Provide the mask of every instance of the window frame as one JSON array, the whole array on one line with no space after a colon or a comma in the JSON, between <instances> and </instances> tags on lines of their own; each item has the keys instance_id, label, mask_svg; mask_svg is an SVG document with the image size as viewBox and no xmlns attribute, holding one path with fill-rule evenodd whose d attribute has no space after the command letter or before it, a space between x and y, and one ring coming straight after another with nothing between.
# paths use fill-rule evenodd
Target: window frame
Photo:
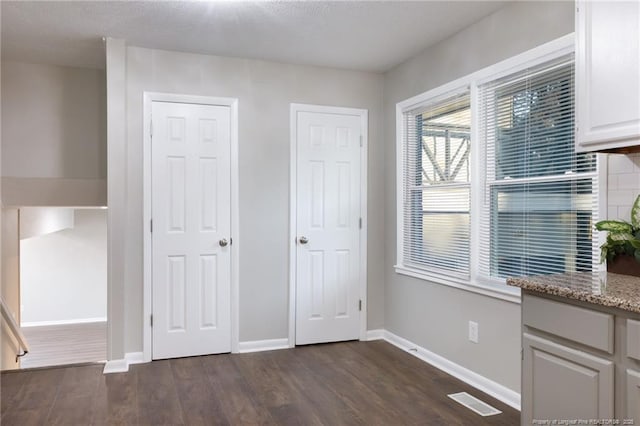
<instances>
[{"instance_id":1,"label":"window frame","mask_svg":"<svg viewBox=\"0 0 640 426\"><path fill-rule=\"evenodd\" d=\"M575 37L573 33L567 35L425 92L396 104L396 263L394 267L396 273L516 303L521 303L521 289L507 286L505 279L483 277L480 272L480 232L481 216L480 205L486 185L482 161L483 155L478 155L477 150L485 148L484 142L479 140L479 116L478 111L479 89L481 85L567 55L575 52ZM404 147L405 133L404 120L405 114L411 111L446 99L463 91L470 91L471 117L470 192L470 241L469 280L437 274L425 269L405 265L403 251L404 243L404 176L405 168ZM598 206L600 218L605 216L606 196L606 161L603 161L604 155L597 155Z\"/></svg>"}]
</instances>

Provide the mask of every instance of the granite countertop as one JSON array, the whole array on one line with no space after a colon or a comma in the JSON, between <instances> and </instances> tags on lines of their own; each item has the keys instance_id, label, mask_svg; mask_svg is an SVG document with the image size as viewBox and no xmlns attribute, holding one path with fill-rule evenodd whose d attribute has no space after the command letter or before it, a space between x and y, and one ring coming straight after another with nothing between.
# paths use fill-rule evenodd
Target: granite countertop
<instances>
[{"instance_id":1,"label":"granite countertop","mask_svg":"<svg viewBox=\"0 0 640 426\"><path fill-rule=\"evenodd\" d=\"M582 301L632 312L640 313L640 277L602 272L604 273L577 273L526 277L515 277L506 279L508 285L536 292L564 297L570 299Z\"/></svg>"}]
</instances>

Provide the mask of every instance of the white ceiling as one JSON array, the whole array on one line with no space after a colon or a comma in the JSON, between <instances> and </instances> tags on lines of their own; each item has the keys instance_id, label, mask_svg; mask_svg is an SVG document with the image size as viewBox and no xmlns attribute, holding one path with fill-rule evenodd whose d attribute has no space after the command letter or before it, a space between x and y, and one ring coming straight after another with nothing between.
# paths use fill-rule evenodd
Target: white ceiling
<instances>
[{"instance_id":1,"label":"white ceiling","mask_svg":"<svg viewBox=\"0 0 640 426\"><path fill-rule=\"evenodd\" d=\"M104 68L103 36L126 39L129 45L179 51L370 71L383 72L404 61L430 45L437 43L503 6L505 2L463 1L426 1L416 2L394 1L375 2L329 1L272 2L242 1L159 2L153 1L77 1L61 2L1 1L2 59L93 68Z\"/></svg>"}]
</instances>

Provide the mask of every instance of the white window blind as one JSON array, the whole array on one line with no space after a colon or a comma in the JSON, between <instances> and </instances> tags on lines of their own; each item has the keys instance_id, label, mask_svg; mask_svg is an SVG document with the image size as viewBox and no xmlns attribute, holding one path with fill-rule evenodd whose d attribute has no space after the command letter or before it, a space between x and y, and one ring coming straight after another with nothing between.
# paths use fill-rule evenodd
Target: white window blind
<instances>
[{"instance_id":1,"label":"white window blind","mask_svg":"<svg viewBox=\"0 0 640 426\"><path fill-rule=\"evenodd\" d=\"M576 154L574 150L574 81L573 54L545 64L479 86L479 124L478 135L483 143L482 160L485 170L485 179L481 204L479 270L481 276L492 278L572 272L589 271L598 263L598 248L592 230L597 218L598 185L595 154Z\"/></svg>"},{"instance_id":2,"label":"white window blind","mask_svg":"<svg viewBox=\"0 0 640 426\"><path fill-rule=\"evenodd\" d=\"M459 92L403 113L403 210L402 265L438 273L444 272L450 277L469 278L470 200L470 181L469 158L471 147L470 128L471 122L469 90Z\"/></svg>"}]
</instances>

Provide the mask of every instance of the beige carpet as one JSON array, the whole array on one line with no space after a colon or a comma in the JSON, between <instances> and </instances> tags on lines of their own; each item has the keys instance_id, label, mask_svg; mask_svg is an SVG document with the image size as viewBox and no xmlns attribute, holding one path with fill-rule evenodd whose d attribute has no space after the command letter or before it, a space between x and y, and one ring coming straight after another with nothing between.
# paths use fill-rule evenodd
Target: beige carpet
<instances>
[{"instance_id":1,"label":"beige carpet","mask_svg":"<svg viewBox=\"0 0 640 426\"><path fill-rule=\"evenodd\" d=\"M91 362L106 361L107 335L107 322L102 322L92 323L28 327L23 327L22 330L30 347L30 352L25 356L21 358L21 368L28 368Z\"/></svg>"}]
</instances>

